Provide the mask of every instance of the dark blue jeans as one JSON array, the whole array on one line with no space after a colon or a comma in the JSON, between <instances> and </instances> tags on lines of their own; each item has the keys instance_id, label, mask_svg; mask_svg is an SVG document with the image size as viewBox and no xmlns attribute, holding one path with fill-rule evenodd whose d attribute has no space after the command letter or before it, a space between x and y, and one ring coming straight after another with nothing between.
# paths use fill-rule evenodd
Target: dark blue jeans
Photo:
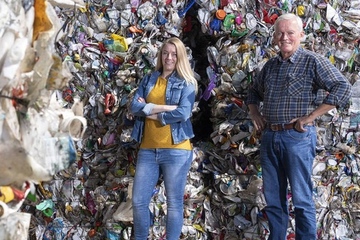
<instances>
[{"instance_id":1,"label":"dark blue jeans","mask_svg":"<svg viewBox=\"0 0 360 240\"><path fill-rule=\"evenodd\" d=\"M135 240L146 240L148 236L150 225L150 216L149 205L153 194L154 188L159 178L160 170L163 177L165 188L167 205L166 228L166 240L178 240L180 236L183 224L183 203L185 187L187 179L187 174L190 168L192 160L193 152L188 150L174 149L140 149L138 153L133 189L133 199L132 197L133 210L134 232Z\"/></svg>"},{"instance_id":2,"label":"dark blue jeans","mask_svg":"<svg viewBox=\"0 0 360 240\"><path fill-rule=\"evenodd\" d=\"M264 193L267 204L265 211L268 218L270 231L269 240L285 240L286 236L289 219L289 213L287 196L288 192L288 183L290 186L295 214L295 228L296 240L312 240L316 239L316 212L313 199L313 185L311 177L312 167L316 152L316 128L313 126L306 126L307 132L301 133L295 130L276 131L276 132L266 129L263 133L261 140L260 154L262 170Z\"/></svg>"}]
</instances>

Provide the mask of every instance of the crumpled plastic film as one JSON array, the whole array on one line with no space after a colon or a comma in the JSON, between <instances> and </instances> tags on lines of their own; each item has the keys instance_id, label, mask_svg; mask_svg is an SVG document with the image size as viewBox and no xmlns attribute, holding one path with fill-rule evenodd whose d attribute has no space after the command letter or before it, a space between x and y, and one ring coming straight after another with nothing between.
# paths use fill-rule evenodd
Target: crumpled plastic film
<instances>
[{"instance_id":1,"label":"crumpled plastic film","mask_svg":"<svg viewBox=\"0 0 360 240\"><path fill-rule=\"evenodd\" d=\"M23 239L27 239L28 234L28 230L30 225L31 214L14 212L9 216L5 218L1 218L0 221L0 233L2 237L2 239L19 239L19 240ZM13 230L16 229L16 231Z\"/></svg>"},{"instance_id":2,"label":"crumpled plastic film","mask_svg":"<svg viewBox=\"0 0 360 240\"><path fill-rule=\"evenodd\" d=\"M133 121L128 105L141 78L155 67L157 51L163 40L171 36L179 36L188 45L188 56L199 82L199 93L193 111L193 122L196 135L193 141L195 155L188 177L185 191L184 220L181 239L266 239L269 233L267 220L263 210L266 205L262 192L261 167L259 161L259 138L254 131L244 102L249 84L268 59L279 51L272 43L273 24L278 16L285 12L294 12L303 19L305 31L303 46L328 58L353 83L354 95L348 108L331 111L317 120L318 134L317 155L313 166L314 198L317 209L318 239L355 239L360 237L358 165L359 161L359 101L358 97L360 60L359 49L359 16L360 6L358 1L205 1L139 1L135 0L75 1L52 1L38 1L48 7L46 12L56 31L38 35L45 38L30 47L21 44L31 42L33 35L29 33L22 39L13 32L25 27L18 27L21 21L13 21L13 25L7 27L8 19L25 15L27 19L34 19L33 4L23 2L23 10L10 15L12 6L2 3L0 10L4 17L0 22L1 49L0 54L0 66L12 61L8 68L24 67L19 79L17 72L7 71L5 77L16 76L17 81L0 81L2 95L16 96L17 105L4 98L0 110L1 137L20 139L24 128L12 115L25 112L34 117L20 121L30 123L42 119L48 127L29 131L53 139L70 134L70 145L76 147L76 160L63 170L54 166L52 173L56 172L51 181L40 182L28 195L37 197L27 199L21 210L33 214L29 235L37 239L88 239L133 239L133 229L131 218L131 182L135 172L137 147L130 137ZM165 239L166 195L161 177L154 191L150 207L154 221L149 233L150 239ZM288 239L294 239L294 219L290 214ZM7 49L15 43L21 46L8 53ZM33 31L31 21L26 21L28 32ZM46 157L55 160L56 151ZM72 120L66 121L58 116L69 116ZM52 206L40 210L38 206ZM28 140L39 149L40 145ZM32 150L41 155L45 152ZM37 68L45 62L44 68ZM42 61L34 61L40 56ZM81 107L74 109L80 102Z\"/></svg>"},{"instance_id":3,"label":"crumpled plastic film","mask_svg":"<svg viewBox=\"0 0 360 240\"><path fill-rule=\"evenodd\" d=\"M1 1L0 6L3 18L0 22L0 42L2 46L0 56L0 111L1 115L0 128L0 139L1 143L0 154L0 161L3 167L2 174L0 178L0 201L1 239L28 239L30 222L29 214L20 212L25 201L32 200L36 201L36 192L42 181L50 181L56 173L67 168L77 160L77 152L75 141L81 139L86 125L86 119L82 117L83 109L72 109L68 106L63 105L62 98L58 98L57 92L67 85L72 77L67 65L55 51L54 44L61 23L52 5L44 0L36 1ZM69 118L76 119L82 123L70 121Z\"/></svg>"}]
</instances>

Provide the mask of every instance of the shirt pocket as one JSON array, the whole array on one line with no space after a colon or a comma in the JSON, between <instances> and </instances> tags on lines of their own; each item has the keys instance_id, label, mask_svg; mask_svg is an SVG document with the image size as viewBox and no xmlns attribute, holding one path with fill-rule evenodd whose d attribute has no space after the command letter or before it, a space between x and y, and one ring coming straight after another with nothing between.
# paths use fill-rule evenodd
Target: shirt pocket
<instances>
[{"instance_id":1,"label":"shirt pocket","mask_svg":"<svg viewBox=\"0 0 360 240\"><path fill-rule=\"evenodd\" d=\"M304 80L302 75L293 74L289 74L287 78L286 89L287 87L286 91L289 96L298 96L302 94L304 86Z\"/></svg>"},{"instance_id":2,"label":"shirt pocket","mask_svg":"<svg viewBox=\"0 0 360 240\"><path fill-rule=\"evenodd\" d=\"M170 104L179 104L179 103L184 85L181 83L174 83L171 89L170 102Z\"/></svg>"}]
</instances>

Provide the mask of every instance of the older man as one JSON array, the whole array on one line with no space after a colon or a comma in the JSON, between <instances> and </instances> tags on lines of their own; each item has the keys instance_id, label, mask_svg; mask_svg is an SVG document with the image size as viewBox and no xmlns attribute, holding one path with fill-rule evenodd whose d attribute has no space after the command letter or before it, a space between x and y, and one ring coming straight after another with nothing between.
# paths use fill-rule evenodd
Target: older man
<instances>
[{"instance_id":1,"label":"older man","mask_svg":"<svg viewBox=\"0 0 360 240\"><path fill-rule=\"evenodd\" d=\"M300 44L304 36L302 20L294 14L288 13L280 16L274 24L274 41L280 50L279 54L267 62L257 76L249 90L246 102L255 129L262 132L260 152L264 192L267 203L265 211L268 218L270 230L269 240L286 240L289 215L287 196L289 183L295 212L296 240L311 240L316 239L316 213L313 198L311 173L316 147L316 130L314 125L315 119L336 107L343 107L348 103L351 93L351 85L338 69L333 66L328 59L302 48ZM322 88L326 94L319 100L319 93ZM261 111L259 107L261 101L263 103Z\"/></svg>"}]
</instances>

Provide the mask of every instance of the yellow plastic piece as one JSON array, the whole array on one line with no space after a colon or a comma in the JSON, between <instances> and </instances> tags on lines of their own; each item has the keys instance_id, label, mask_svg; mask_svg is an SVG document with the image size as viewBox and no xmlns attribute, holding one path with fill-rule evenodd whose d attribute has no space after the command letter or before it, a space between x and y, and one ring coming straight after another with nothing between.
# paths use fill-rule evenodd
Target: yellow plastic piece
<instances>
[{"instance_id":1,"label":"yellow plastic piece","mask_svg":"<svg viewBox=\"0 0 360 240\"><path fill-rule=\"evenodd\" d=\"M330 54L329 59L332 64L335 64L335 57L332 55L331 56Z\"/></svg>"},{"instance_id":2,"label":"yellow plastic piece","mask_svg":"<svg viewBox=\"0 0 360 240\"><path fill-rule=\"evenodd\" d=\"M11 187L7 186L1 186L0 189L0 201L3 201L5 203L12 202L10 201L14 200L15 196L13 191Z\"/></svg>"},{"instance_id":3,"label":"yellow plastic piece","mask_svg":"<svg viewBox=\"0 0 360 240\"><path fill-rule=\"evenodd\" d=\"M297 7L297 13L299 17L303 17L305 14L305 7L301 5Z\"/></svg>"},{"instance_id":4,"label":"yellow plastic piece","mask_svg":"<svg viewBox=\"0 0 360 240\"><path fill-rule=\"evenodd\" d=\"M121 52L127 51L128 49L128 45L126 41L126 40L127 39L122 36L115 34L111 34L111 38L115 41L113 42L118 42L116 43L120 44L120 48L123 48L120 50L124 50Z\"/></svg>"}]
</instances>

